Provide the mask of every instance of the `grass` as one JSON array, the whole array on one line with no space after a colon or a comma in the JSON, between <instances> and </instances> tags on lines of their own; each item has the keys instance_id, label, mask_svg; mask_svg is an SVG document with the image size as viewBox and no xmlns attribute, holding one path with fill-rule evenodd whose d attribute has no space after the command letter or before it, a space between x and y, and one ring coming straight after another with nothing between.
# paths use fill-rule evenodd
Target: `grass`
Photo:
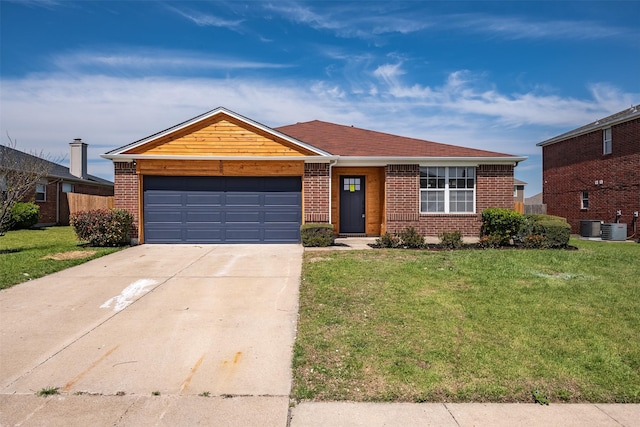
<instances>
[{"instance_id":1,"label":"grass","mask_svg":"<svg viewBox=\"0 0 640 427\"><path fill-rule=\"evenodd\" d=\"M469 250L436 252L403 250L305 252L301 289L298 334L294 348L294 384L292 397L299 400L502 402L640 402L640 245L633 243L602 243L575 240L570 242L580 250Z\"/></svg>"},{"instance_id":2,"label":"grass","mask_svg":"<svg viewBox=\"0 0 640 427\"><path fill-rule=\"evenodd\" d=\"M73 228L68 227L53 227L41 229L9 231L4 236L0 236L0 289L8 288L19 283L44 276L85 262L119 250L122 248L85 248L77 241Z\"/></svg>"},{"instance_id":3,"label":"grass","mask_svg":"<svg viewBox=\"0 0 640 427\"><path fill-rule=\"evenodd\" d=\"M39 396L45 397L48 396L55 395L59 394L59 391L57 387L46 387L48 388L43 388L36 393Z\"/></svg>"}]
</instances>

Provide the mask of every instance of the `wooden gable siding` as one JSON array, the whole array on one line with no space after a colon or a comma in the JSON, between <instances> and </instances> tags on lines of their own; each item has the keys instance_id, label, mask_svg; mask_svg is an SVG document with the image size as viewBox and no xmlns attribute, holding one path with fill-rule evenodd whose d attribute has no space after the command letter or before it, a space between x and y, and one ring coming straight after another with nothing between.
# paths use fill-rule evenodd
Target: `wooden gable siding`
<instances>
[{"instance_id":1,"label":"wooden gable siding","mask_svg":"<svg viewBox=\"0 0 640 427\"><path fill-rule=\"evenodd\" d=\"M340 176L365 176L365 231L367 235L376 236L381 235L384 231L385 193L385 173L383 167L333 167L331 181L332 212L331 216L334 229L340 231Z\"/></svg>"},{"instance_id":2,"label":"wooden gable siding","mask_svg":"<svg viewBox=\"0 0 640 427\"><path fill-rule=\"evenodd\" d=\"M216 116L159 138L146 144L128 150L125 154L137 154L177 156L181 155L190 156L294 156L313 155L314 153L253 127L229 117L223 118Z\"/></svg>"},{"instance_id":3,"label":"wooden gable siding","mask_svg":"<svg viewBox=\"0 0 640 427\"><path fill-rule=\"evenodd\" d=\"M253 161L213 160L169 160L147 159L138 159L136 167L137 173L143 175L178 176L302 176L304 172L304 161Z\"/></svg>"}]
</instances>

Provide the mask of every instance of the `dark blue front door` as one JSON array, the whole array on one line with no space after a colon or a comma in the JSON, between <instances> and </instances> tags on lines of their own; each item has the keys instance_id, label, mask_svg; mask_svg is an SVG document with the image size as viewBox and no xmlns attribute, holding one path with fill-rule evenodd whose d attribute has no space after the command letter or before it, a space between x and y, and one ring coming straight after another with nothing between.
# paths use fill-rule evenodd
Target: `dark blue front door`
<instances>
[{"instance_id":1,"label":"dark blue front door","mask_svg":"<svg viewBox=\"0 0 640 427\"><path fill-rule=\"evenodd\" d=\"M365 233L365 176L342 176L340 179L340 233Z\"/></svg>"},{"instance_id":2,"label":"dark blue front door","mask_svg":"<svg viewBox=\"0 0 640 427\"><path fill-rule=\"evenodd\" d=\"M300 228L302 212L301 203L301 177L184 177L144 176L144 238L146 243L298 243L300 239Z\"/></svg>"}]
</instances>

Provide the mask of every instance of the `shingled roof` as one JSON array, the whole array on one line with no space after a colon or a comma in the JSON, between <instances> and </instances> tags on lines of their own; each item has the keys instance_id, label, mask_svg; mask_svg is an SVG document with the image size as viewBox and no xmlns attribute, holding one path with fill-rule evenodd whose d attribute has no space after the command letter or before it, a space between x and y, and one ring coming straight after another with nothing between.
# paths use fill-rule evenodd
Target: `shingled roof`
<instances>
[{"instance_id":1,"label":"shingled roof","mask_svg":"<svg viewBox=\"0 0 640 427\"><path fill-rule=\"evenodd\" d=\"M506 154L451 145L395 135L348 126L316 120L275 128L275 130L312 145L333 155L361 157L498 157L510 158L515 156Z\"/></svg>"},{"instance_id":2,"label":"shingled roof","mask_svg":"<svg viewBox=\"0 0 640 427\"><path fill-rule=\"evenodd\" d=\"M54 162L38 157L39 161L44 161L48 166L49 172L46 178L59 179L81 183L85 183L95 185L114 186L113 182L96 176L90 175L85 179L75 176L70 173L69 168ZM28 158L26 159L36 157L31 154L26 153L16 149L2 145L0 145L0 157L7 155L8 156L18 156Z\"/></svg>"}]
</instances>

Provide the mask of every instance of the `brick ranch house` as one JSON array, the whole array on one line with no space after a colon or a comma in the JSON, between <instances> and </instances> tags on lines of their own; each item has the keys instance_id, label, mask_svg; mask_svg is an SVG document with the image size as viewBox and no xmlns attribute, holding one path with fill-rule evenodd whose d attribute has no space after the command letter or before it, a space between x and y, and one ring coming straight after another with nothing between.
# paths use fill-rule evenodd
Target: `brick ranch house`
<instances>
[{"instance_id":1,"label":"brick ranch house","mask_svg":"<svg viewBox=\"0 0 640 427\"><path fill-rule=\"evenodd\" d=\"M635 225L637 221L633 213L640 211L640 104L537 144L542 147L543 161L543 199L549 214L565 217L571 225L573 233L580 233L581 220L596 220L608 223L619 222ZM628 233L632 234L633 227L628 227Z\"/></svg>"},{"instance_id":2,"label":"brick ranch house","mask_svg":"<svg viewBox=\"0 0 640 427\"><path fill-rule=\"evenodd\" d=\"M148 137L111 151L102 156L115 162L115 206L126 209L135 216L135 237L142 243L231 243L254 242L259 243L300 242L299 228L302 223L332 223L336 234L345 235L378 236L386 232L398 232L411 225L425 236L437 236L440 232L460 230L466 237L479 235L481 211L489 207L513 208L514 168L524 157L437 143L318 121L313 121L275 128L268 127L221 107Z\"/></svg>"},{"instance_id":3,"label":"brick ranch house","mask_svg":"<svg viewBox=\"0 0 640 427\"><path fill-rule=\"evenodd\" d=\"M57 163L41 159L37 160L46 162L49 173L37 184L33 194L28 198L41 208L38 225L69 225L69 217L70 213L67 193L74 193L103 196L114 196L114 184L110 181L87 173L87 144L76 138L70 145L70 166L66 167ZM4 150L12 156L34 157L32 155L6 146L0 146L0 149Z\"/></svg>"}]
</instances>

